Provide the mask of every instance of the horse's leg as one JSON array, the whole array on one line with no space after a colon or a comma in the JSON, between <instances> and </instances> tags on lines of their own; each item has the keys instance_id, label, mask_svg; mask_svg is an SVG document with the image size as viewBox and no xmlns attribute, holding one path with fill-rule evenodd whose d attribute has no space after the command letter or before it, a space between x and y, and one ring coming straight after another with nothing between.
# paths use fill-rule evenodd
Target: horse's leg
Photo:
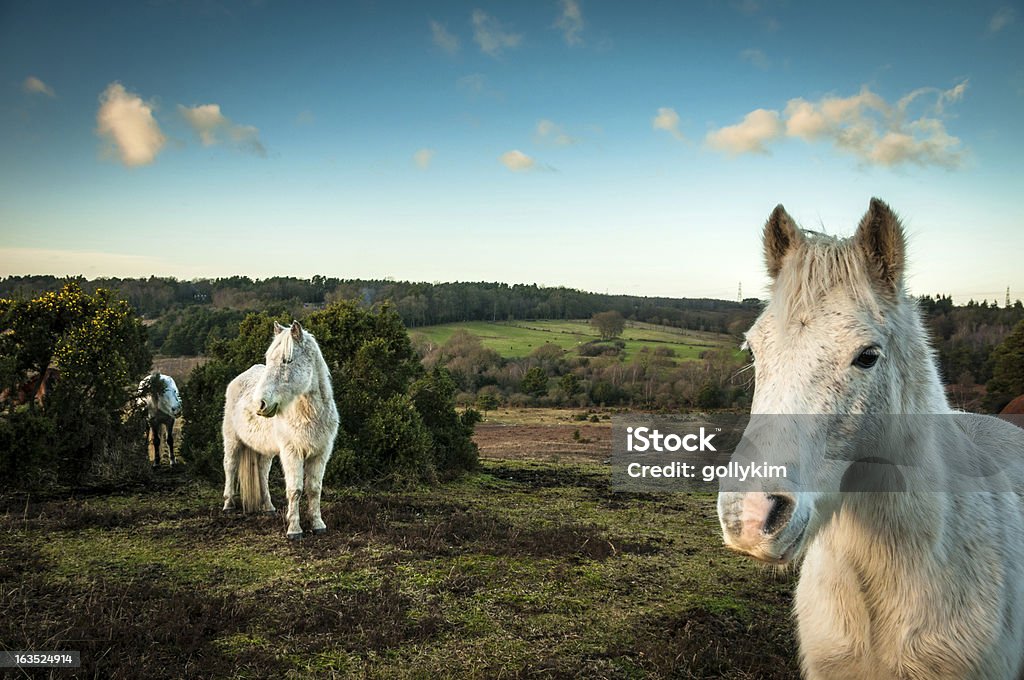
<instances>
[{"instance_id":1,"label":"horse's leg","mask_svg":"<svg viewBox=\"0 0 1024 680\"><path fill-rule=\"evenodd\" d=\"M300 503L303 485L303 457L285 447L280 451L280 460L284 474L288 504L286 519L288 524L287 535L288 539L298 539L302 537L302 530L300 522Z\"/></svg>"},{"instance_id":2,"label":"horse's leg","mask_svg":"<svg viewBox=\"0 0 1024 680\"><path fill-rule=\"evenodd\" d=\"M319 534L326 532L326 525L321 516L320 500L322 488L322 482L327 460L326 455L320 455L306 460L305 492L314 533Z\"/></svg>"},{"instance_id":3,"label":"horse's leg","mask_svg":"<svg viewBox=\"0 0 1024 680\"><path fill-rule=\"evenodd\" d=\"M233 435L226 437L224 443L225 452L223 461L225 474L224 501L223 512L231 511L235 509L234 502L234 496L237 483L237 476L240 454L244 444Z\"/></svg>"},{"instance_id":4,"label":"horse's leg","mask_svg":"<svg viewBox=\"0 0 1024 680\"><path fill-rule=\"evenodd\" d=\"M173 430L174 428L174 420L172 417L169 422L166 424L167 440L169 451L169 463L171 467L175 465Z\"/></svg>"},{"instance_id":5,"label":"horse's leg","mask_svg":"<svg viewBox=\"0 0 1024 680\"><path fill-rule=\"evenodd\" d=\"M269 475L272 464L273 457L269 456L261 456L259 460L260 483L261 499L261 511L269 513L275 513L276 509L272 502L269 490Z\"/></svg>"},{"instance_id":6,"label":"horse's leg","mask_svg":"<svg viewBox=\"0 0 1024 680\"><path fill-rule=\"evenodd\" d=\"M154 454L153 465L155 467L159 466L161 461L160 440L160 423L157 421L151 421L150 428L151 428Z\"/></svg>"}]
</instances>

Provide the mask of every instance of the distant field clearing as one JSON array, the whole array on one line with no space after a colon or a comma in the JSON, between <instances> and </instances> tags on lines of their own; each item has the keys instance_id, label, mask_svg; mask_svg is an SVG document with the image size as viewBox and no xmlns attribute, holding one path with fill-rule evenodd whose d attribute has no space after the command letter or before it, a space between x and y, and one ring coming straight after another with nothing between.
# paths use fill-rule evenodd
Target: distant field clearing
<instances>
[{"instance_id":1,"label":"distant field clearing","mask_svg":"<svg viewBox=\"0 0 1024 680\"><path fill-rule=\"evenodd\" d=\"M553 344L565 350L574 350L577 346L599 339L599 334L586 320L567 321L469 322L410 328L410 335L421 334L434 343L443 345L457 330L464 330L480 338L483 344L506 358L517 358L529 355L537 348L546 344ZM629 359L646 347L651 351L660 348L672 349L676 360L698 360L702 352L712 349L738 347L738 342L730 335L693 331L643 323L629 323L621 337L625 344L626 358Z\"/></svg>"}]
</instances>

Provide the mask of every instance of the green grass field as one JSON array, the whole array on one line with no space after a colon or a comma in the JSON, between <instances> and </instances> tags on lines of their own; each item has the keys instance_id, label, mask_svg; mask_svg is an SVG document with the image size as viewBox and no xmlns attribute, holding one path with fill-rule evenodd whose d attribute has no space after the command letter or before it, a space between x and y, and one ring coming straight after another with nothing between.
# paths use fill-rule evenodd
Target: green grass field
<instances>
[{"instance_id":1,"label":"green grass field","mask_svg":"<svg viewBox=\"0 0 1024 680\"><path fill-rule=\"evenodd\" d=\"M608 466L489 459L478 473L442 486L410 491L324 490L324 516L330 531L298 542L286 541L281 517L222 514L219 490L183 480L160 491L51 500L7 499L0 520L0 644L8 650L80 650L82 668L52 673L52 677L154 678L205 677L471 678L524 677L773 679L798 677L790 609L793 577L730 554L722 546L712 495L626 495L610 491ZM273 498L282 507L282 489Z\"/></svg>"},{"instance_id":2,"label":"green grass field","mask_svg":"<svg viewBox=\"0 0 1024 680\"><path fill-rule=\"evenodd\" d=\"M527 356L539 347L550 343L569 351L581 344L599 339L598 332L585 320L561 321L541 320L513 322L466 322L414 328L410 329L410 334L422 334L434 343L443 344L458 330L465 330L479 337L485 346L496 351L504 358L515 358ZM629 324L620 338L626 342L626 359L630 359L644 347L652 351L657 348L669 348L674 351L676 360L695 360L706 350L727 347L736 348L739 342L727 335L699 332L649 324Z\"/></svg>"}]
</instances>

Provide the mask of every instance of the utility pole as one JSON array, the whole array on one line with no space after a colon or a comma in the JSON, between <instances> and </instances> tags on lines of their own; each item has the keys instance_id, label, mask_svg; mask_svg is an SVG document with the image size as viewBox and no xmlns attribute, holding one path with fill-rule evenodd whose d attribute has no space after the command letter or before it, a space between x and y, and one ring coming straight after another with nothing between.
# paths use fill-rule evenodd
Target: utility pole
<instances>
[{"instance_id":1,"label":"utility pole","mask_svg":"<svg viewBox=\"0 0 1024 680\"><path fill-rule=\"evenodd\" d=\"M742 302L743 299L742 294L742 282L740 281L738 285L737 300L737 302Z\"/></svg>"}]
</instances>

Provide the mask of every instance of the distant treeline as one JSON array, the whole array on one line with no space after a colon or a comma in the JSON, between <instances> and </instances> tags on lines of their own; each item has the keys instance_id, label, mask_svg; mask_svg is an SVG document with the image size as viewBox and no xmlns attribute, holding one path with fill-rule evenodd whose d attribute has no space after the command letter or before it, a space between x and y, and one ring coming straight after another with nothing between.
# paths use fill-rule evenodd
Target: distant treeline
<instances>
[{"instance_id":1,"label":"distant treeline","mask_svg":"<svg viewBox=\"0 0 1024 680\"><path fill-rule=\"evenodd\" d=\"M87 292L101 287L114 290L145 318L155 319L172 311L194 306L208 306L212 309L293 311L298 317L303 309L315 309L334 300L355 300L367 306L389 301L408 327L470 321L496 321L534 319L588 319L596 313L615 310L628 319L701 331L728 332L738 330L737 321L751 321L760 302L753 298L742 303L710 299L648 297L591 293L562 287L481 282L416 283L381 280L350 280L317 276L307 279L276 277L260 280L238 277L181 281L172 278L126 279L75 279ZM69 280L46 275L0 279L0 297L30 297L46 291L58 290Z\"/></svg>"},{"instance_id":2,"label":"distant treeline","mask_svg":"<svg viewBox=\"0 0 1024 680\"><path fill-rule=\"evenodd\" d=\"M969 301L966 305L954 306L951 297L940 295L935 297L925 296L919 299L919 304L924 314L938 353L940 371L946 383L969 385L987 383L993 376L992 350L1008 336L1017 324L1024 320L1024 304L1019 300L1009 306L1000 307L995 303Z\"/></svg>"},{"instance_id":3,"label":"distant treeline","mask_svg":"<svg viewBox=\"0 0 1024 680\"><path fill-rule=\"evenodd\" d=\"M753 321L762 304L756 298L738 302L708 299L648 297L592 293L561 287L480 282L430 283L340 279L317 276L307 279L276 277L260 280L238 277L181 281L172 278L124 279L75 279L87 293L104 287L115 291L148 320L151 349L165 355L203 355L212 340L229 340L237 335L239 322L251 310L300 319L335 300L355 300L367 308L389 302L407 327L470 321L499 321L533 319L589 319L596 313L617 310L627 319L694 330L729 333L738 337ZM964 385L985 384L992 376L991 352L1024 317L1024 306L1019 300L1007 307L984 301L955 306L948 295L920 297L920 305L935 342L942 376L947 383ZM60 290L69 279L49 275L0 278L0 298L30 298L43 292Z\"/></svg>"}]
</instances>

